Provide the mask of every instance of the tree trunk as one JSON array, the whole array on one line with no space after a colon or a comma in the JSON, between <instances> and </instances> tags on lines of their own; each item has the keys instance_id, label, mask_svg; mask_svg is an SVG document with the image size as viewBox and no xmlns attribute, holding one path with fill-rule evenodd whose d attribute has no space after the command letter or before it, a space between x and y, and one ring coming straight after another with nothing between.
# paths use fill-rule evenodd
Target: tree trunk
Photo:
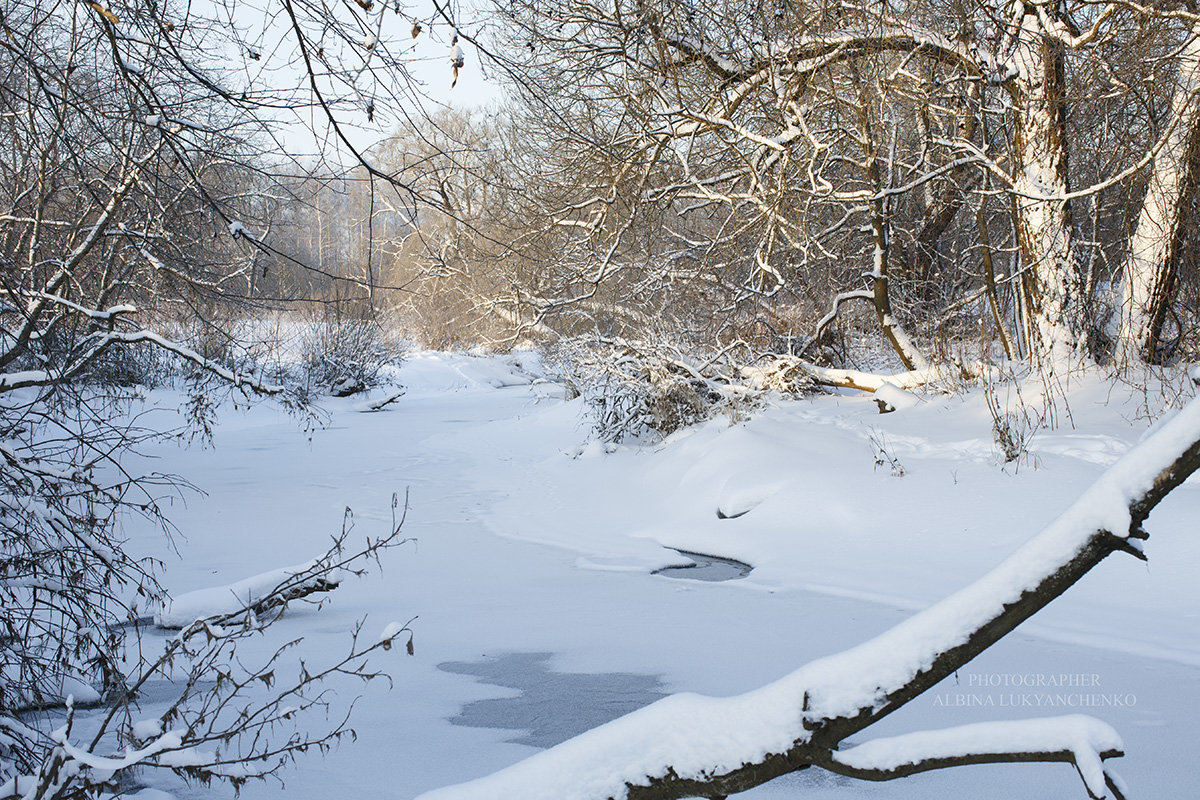
<instances>
[{"instance_id":1,"label":"tree trunk","mask_svg":"<svg viewBox=\"0 0 1200 800\"><path fill-rule=\"evenodd\" d=\"M1190 40L1180 56L1179 82L1173 95L1170 134L1153 161L1149 183L1125 261L1116 360L1124 365L1140 359L1154 364L1158 359L1158 346L1165 317L1169 307L1176 272L1182 228L1186 221L1187 203L1197 185L1197 162L1200 156L1200 23L1194 23Z\"/></svg>"},{"instance_id":2,"label":"tree trunk","mask_svg":"<svg viewBox=\"0 0 1200 800\"><path fill-rule=\"evenodd\" d=\"M1008 335L998 295L992 249L987 217L987 193L990 188L990 181L985 174L984 185L984 192L980 199L977 215L977 220L984 273L986 292L993 320L1006 357L1011 360L1015 354Z\"/></svg>"},{"instance_id":3,"label":"tree trunk","mask_svg":"<svg viewBox=\"0 0 1200 800\"><path fill-rule=\"evenodd\" d=\"M1066 150L1063 46L1047 35L1033 5L1025 4L1013 56L1020 74L1013 85L1015 167L1013 177L1017 240L1024 272L1022 280L1030 325L1030 353L1034 361L1044 365L1071 357L1081 341L1082 289L1073 252L1068 202L1060 198L1067 192L1067 154ZM1047 14L1057 14L1057 7L1045 9Z\"/></svg>"}]
</instances>

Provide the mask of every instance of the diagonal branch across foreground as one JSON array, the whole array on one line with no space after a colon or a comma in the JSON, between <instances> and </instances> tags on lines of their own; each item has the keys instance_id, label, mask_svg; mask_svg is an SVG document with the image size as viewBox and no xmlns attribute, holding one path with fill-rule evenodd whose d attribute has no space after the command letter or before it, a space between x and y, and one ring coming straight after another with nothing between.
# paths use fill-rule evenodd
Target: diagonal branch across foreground
<instances>
[{"instance_id":1,"label":"diagonal branch across foreground","mask_svg":"<svg viewBox=\"0 0 1200 800\"><path fill-rule=\"evenodd\" d=\"M737 697L715 698L686 694L674 695L586 733L485 778L427 793L419 800L492 800L502 796L529 800L671 800L688 797L724 798L800 768L816 766L871 780L888 779L930 769L992 761L1065 761L1075 764L1091 798L1119 797L1114 779L1102 769L1101 760L1122 754L1119 738L1107 725L1083 716L973 727L968 738L963 729L910 735L892 740L889 748L871 744L839 751L839 744L939 683L1052 601L1115 550L1141 557L1142 524L1154 507L1200 467L1200 400L1194 400L1115 463L1056 520L981 579L860 646L810 663L775 682ZM1025 743L1017 748L1011 744L1014 733Z\"/></svg>"}]
</instances>

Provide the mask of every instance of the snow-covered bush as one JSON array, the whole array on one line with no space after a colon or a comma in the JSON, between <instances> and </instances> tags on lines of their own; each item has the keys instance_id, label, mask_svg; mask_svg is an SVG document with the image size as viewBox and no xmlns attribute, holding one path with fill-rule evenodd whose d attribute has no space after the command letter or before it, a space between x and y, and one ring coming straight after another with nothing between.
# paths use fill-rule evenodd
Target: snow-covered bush
<instances>
[{"instance_id":1,"label":"snow-covered bush","mask_svg":"<svg viewBox=\"0 0 1200 800\"><path fill-rule=\"evenodd\" d=\"M288 315L264 312L250 312L234 307L221 307L203 315L192 315L166 320L160 326L174 339L204 358L214 362L236 373L254 375L272 384L292 385L297 383L297 371L292 354L295 326L291 324ZM203 371L186 360L173 359L166 371L168 378L164 382L178 378L194 378Z\"/></svg>"},{"instance_id":2,"label":"snow-covered bush","mask_svg":"<svg viewBox=\"0 0 1200 800\"><path fill-rule=\"evenodd\" d=\"M698 374L691 374L659 349L644 344L601 340L564 340L551 352L550 366L561 374L570 389L584 398L593 421L595 435L604 442L615 442L652 436L664 436L707 418L723 397L716 385Z\"/></svg>"},{"instance_id":3,"label":"snow-covered bush","mask_svg":"<svg viewBox=\"0 0 1200 800\"><path fill-rule=\"evenodd\" d=\"M562 377L570 392L584 398L592 418L595 436L606 442L659 438L723 413L736 420L758 408L770 393L795 393L811 386L811 381L782 379L747 381L733 358L725 352L705 357L689 355L667 342L596 339L561 339L548 353L547 366Z\"/></svg>"},{"instance_id":4,"label":"snow-covered bush","mask_svg":"<svg viewBox=\"0 0 1200 800\"><path fill-rule=\"evenodd\" d=\"M351 303L334 302L322 305L320 313L309 321L300 337L299 354L305 384L314 388L319 387L336 396L346 396L364 391L378 384L382 368L402 361L404 354L403 344L393 334L383 318L368 307Z\"/></svg>"}]
</instances>

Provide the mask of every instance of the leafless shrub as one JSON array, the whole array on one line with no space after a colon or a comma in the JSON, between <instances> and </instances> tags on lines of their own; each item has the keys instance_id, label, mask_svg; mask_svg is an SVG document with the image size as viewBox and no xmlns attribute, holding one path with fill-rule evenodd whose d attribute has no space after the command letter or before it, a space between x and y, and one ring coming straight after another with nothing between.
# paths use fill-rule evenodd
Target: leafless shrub
<instances>
[{"instance_id":1,"label":"leafless shrub","mask_svg":"<svg viewBox=\"0 0 1200 800\"><path fill-rule=\"evenodd\" d=\"M1029 453L1029 446L1033 438L1047 423L1048 411L1035 409L1025 402L1018 383L1005 384L1012 387L1013 395L1005 400L1000 399L995 385L986 385L984 392L985 400L993 422L992 427L993 437L1002 465L1014 464L1018 470L1022 463L1030 463L1036 468L1038 460Z\"/></svg>"},{"instance_id":2,"label":"leafless shrub","mask_svg":"<svg viewBox=\"0 0 1200 800\"><path fill-rule=\"evenodd\" d=\"M92 362L82 380L86 383L119 388L140 387L153 388L168 383L175 368L171 358L158 348L118 345L109 348Z\"/></svg>"},{"instance_id":3,"label":"leafless shrub","mask_svg":"<svg viewBox=\"0 0 1200 800\"><path fill-rule=\"evenodd\" d=\"M364 391L378 384L382 368L403 360L403 346L388 329L385 322L368 306L358 303L332 302L320 305L320 311L309 319L300 338L299 354L305 382L308 386L324 388L335 396L346 396Z\"/></svg>"},{"instance_id":4,"label":"leafless shrub","mask_svg":"<svg viewBox=\"0 0 1200 800\"><path fill-rule=\"evenodd\" d=\"M632 341L603 339L562 339L551 349L546 360L549 367L563 378L569 395L583 396L592 416L595 435L602 441L653 440L724 413L735 422L757 409L771 393L797 393L811 386L811 382L785 370L756 370L745 374L728 349L708 356L689 355L667 341Z\"/></svg>"},{"instance_id":5,"label":"leafless shrub","mask_svg":"<svg viewBox=\"0 0 1200 800\"><path fill-rule=\"evenodd\" d=\"M337 677L367 682L387 676L368 667L366 657L401 640L412 654L412 632L408 623L389 625L379 637L364 637L362 620L352 630L346 651L320 666L291 655L299 640L283 643L259 663L248 660L237 651L242 642L267 636L289 604L334 587L344 574L359 575L387 549L403 544L398 500L393 498L393 525L383 536L369 537L358 551L347 546L354 525L348 508L343 529L326 552L303 571L282 581L243 612L197 619L164 643L158 656L140 628L164 595L150 562L133 560L108 536L94 542L115 570L96 577L115 582L114 588L33 585L5 580L4 692L1 796L64 800L128 789L145 769L167 770L206 785L217 779L239 787L249 780L267 778L309 749L323 751L352 733L345 710L337 711L327 683ZM83 697L97 709L83 713L71 695L99 680L104 690L96 697ZM73 556L86 569L92 559L61 548L51 555L70 569ZM4 553L4 575L24 560L21 554ZM175 689L169 701L156 699L164 682ZM55 596L54 606L37 599L38 591ZM79 627L69 640L60 630L63 626ZM14 632L12 622L24 617L26 629ZM324 715L326 722L313 725L313 713ZM141 653L127 668L127 653Z\"/></svg>"},{"instance_id":6,"label":"leafless shrub","mask_svg":"<svg viewBox=\"0 0 1200 800\"><path fill-rule=\"evenodd\" d=\"M611 340L564 339L548 353L548 366L565 380L569 392L583 397L591 413L595 435L604 442L618 442L648 437L662 437L708 417L711 407L721 401L721 392L709 380L698 374L690 374L661 351L645 344Z\"/></svg>"},{"instance_id":7,"label":"leafless shrub","mask_svg":"<svg viewBox=\"0 0 1200 800\"><path fill-rule=\"evenodd\" d=\"M902 477L908 473L893 452L893 446L883 431L872 429L869 440L873 450L875 469L886 468L892 477Z\"/></svg>"}]
</instances>

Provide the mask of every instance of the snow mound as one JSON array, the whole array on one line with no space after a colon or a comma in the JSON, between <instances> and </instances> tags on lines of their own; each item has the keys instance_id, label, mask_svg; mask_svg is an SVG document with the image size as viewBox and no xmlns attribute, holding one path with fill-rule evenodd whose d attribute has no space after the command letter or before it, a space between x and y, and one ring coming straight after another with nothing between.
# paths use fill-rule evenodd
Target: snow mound
<instances>
[{"instance_id":1,"label":"snow mound","mask_svg":"<svg viewBox=\"0 0 1200 800\"><path fill-rule=\"evenodd\" d=\"M888 412L915 407L923 401L916 395L888 382L884 382L874 393L874 398L880 408L881 412Z\"/></svg>"}]
</instances>

